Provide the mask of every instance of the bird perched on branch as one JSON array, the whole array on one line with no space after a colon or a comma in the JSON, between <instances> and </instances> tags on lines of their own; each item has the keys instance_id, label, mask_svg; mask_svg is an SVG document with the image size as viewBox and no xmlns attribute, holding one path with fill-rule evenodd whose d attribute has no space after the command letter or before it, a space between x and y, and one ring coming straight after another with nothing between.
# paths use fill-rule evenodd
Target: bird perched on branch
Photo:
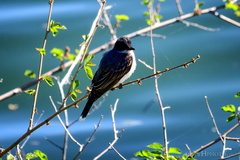
<instances>
[{"instance_id":1,"label":"bird perched on branch","mask_svg":"<svg viewBox=\"0 0 240 160\"><path fill-rule=\"evenodd\" d=\"M91 108L92 104L105 93L115 86L117 86L122 83L132 75L132 74L136 68L136 63L135 56L133 50L135 50L132 46L131 41L126 37L120 37L116 42L112 50L109 51L104 54L102 58L98 69L95 74L93 78L91 87L91 91L88 97L88 100L82 112L81 117L82 119L86 117Z\"/></svg>"}]
</instances>

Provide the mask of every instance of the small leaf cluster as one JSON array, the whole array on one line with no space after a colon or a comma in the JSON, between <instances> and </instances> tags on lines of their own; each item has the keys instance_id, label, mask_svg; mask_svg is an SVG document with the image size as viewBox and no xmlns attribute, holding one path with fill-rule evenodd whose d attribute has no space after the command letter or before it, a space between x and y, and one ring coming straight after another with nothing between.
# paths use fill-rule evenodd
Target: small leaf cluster
<instances>
[{"instance_id":1,"label":"small leaf cluster","mask_svg":"<svg viewBox=\"0 0 240 160\"><path fill-rule=\"evenodd\" d=\"M39 150L36 150L32 153L27 153L26 155L26 159L34 159L39 158L41 160L48 160L48 159L47 155Z\"/></svg>"},{"instance_id":2,"label":"small leaf cluster","mask_svg":"<svg viewBox=\"0 0 240 160\"><path fill-rule=\"evenodd\" d=\"M225 0L226 4L225 2L225 8L228 9L232 9L235 13L237 17L240 17L240 4L233 3L233 1L231 0Z\"/></svg>"},{"instance_id":3,"label":"small leaf cluster","mask_svg":"<svg viewBox=\"0 0 240 160\"><path fill-rule=\"evenodd\" d=\"M73 101L77 101L76 100L78 96L77 93L83 93L78 89L76 88L80 86L80 81L78 80L74 80L72 86L72 88L71 97Z\"/></svg>"},{"instance_id":4,"label":"small leaf cluster","mask_svg":"<svg viewBox=\"0 0 240 160\"><path fill-rule=\"evenodd\" d=\"M222 110L226 112L230 112L231 114L226 120L226 122L229 122L233 120L234 119L238 119L236 120L240 121L240 107L238 107L238 112L237 110L235 106L235 105L230 104L230 105L223 106L222 109ZM234 94L234 98L239 98L240 96L240 92L238 92L235 96Z\"/></svg>"},{"instance_id":5,"label":"small leaf cluster","mask_svg":"<svg viewBox=\"0 0 240 160\"><path fill-rule=\"evenodd\" d=\"M157 4L159 5L157 5L155 10L154 10L152 14L154 19L152 19L150 18L151 14L150 16L151 13L149 11L145 11L143 14L143 16L147 17L146 22L148 25L152 25L159 21L159 20L163 18L162 15L161 16L158 12L160 11L160 3ZM142 5L146 5L149 9L152 4L152 1L150 0L143 0L141 3ZM166 0L158 0L158 2L163 2Z\"/></svg>"},{"instance_id":6,"label":"small leaf cluster","mask_svg":"<svg viewBox=\"0 0 240 160\"><path fill-rule=\"evenodd\" d=\"M37 158L41 160L48 160L48 159L47 155L39 150L36 150L32 153L28 153L25 155L25 159L29 160L30 159L36 159ZM17 158L11 154L8 154L6 158L6 160L17 160ZM0 160L2 160L2 158L0 158Z\"/></svg>"},{"instance_id":7,"label":"small leaf cluster","mask_svg":"<svg viewBox=\"0 0 240 160\"><path fill-rule=\"evenodd\" d=\"M134 154L135 156L145 158L144 160L196 160L194 159L189 157L185 154L181 156L183 157L179 157L171 155L172 154L182 154L182 151L180 149L176 148L169 148L168 151L169 155L167 156L164 155L164 149L165 149L162 144L157 143L153 143L147 146L147 147L155 150L144 150L137 152Z\"/></svg>"},{"instance_id":8,"label":"small leaf cluster","mask_svg":"<svg viewBox=\"0 0 240 160\"><path fill-rule=\"evenodd\" d=\"M119 15L115 15L116 22L115 25L116 29L117 28L122 26L120 24L122 20L129 20L130 18L126 15L123 14Z\"/></svg>"},{"instance_id":9,"label":"small leaf cluster","mask_svg":"<svg viewBox=\"0 0 240 160\"><path fill-rule=\"evenodd\" d=\"M55 37L58 33L59 31L57 30L62 29L68 29L63 25L61 25L61 23L53 21L54 20L51 20L50 25L50 30L53 36Z\"/></svg>"},{"instance_id":10,"label":"small leaf cluster","mask_svg":"<svg viewBox=\"0 0 240 160\"><path fill-rule=\"evenodd\" d=\"M49 86L53 86L54 84L52 78L48 76L44 76L43 74L42 78ZM25 76L35 79L36 77L36 73L31 70L26 70L24 73ZM35 91L34 89L28 89L30 90L25 90L24 92L31 95L34 95Z\"/></svg>"},{"instance_id":11,"label":"small leaf cluster","mask_svg":"<svg viewBox=\"0 0 240 160\"><path fill-rule=\"evenodd\" d=\"M91 61L94 57L94 55L88 55L86 59L84 61L84 66L83 66L87 77L91 80L93 79L93 74L92 70L90 66L95 66L97 65L91 62ZM72 88L71 97L73 101L77 101L76 100L78 96L77 93L83 93L78 89L76 88L80 86L80 81L78 80L74 80L72 86Z\"/></svg>"},{"instance_id":12,"label":"small leaf cluster","mask_svg":"<svg viewBox=\"0 0 240 160\"><path fill-rule=\"evenodd\" d=\"M76 56L76 55L66 52L66 54L62 49L58 48L53 48L50 52L53 56L54 57L58 59L60 59L60 61L63 61L67 59L72 61L75 60ZM77 53L78 53L76 49L75 51Z\"/></svg>"}]
</instances>

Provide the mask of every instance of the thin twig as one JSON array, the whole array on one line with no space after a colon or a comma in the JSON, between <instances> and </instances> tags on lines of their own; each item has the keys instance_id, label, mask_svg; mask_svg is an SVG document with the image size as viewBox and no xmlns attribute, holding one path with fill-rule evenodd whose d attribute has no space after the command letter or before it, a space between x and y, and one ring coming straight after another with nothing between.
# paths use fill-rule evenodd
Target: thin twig
<instances>
[{"instance_id":1,"label":"thin twig","mask_svg":"<svg viewBox=\"0 0 240 160\"><path fill-rule=\"evenodd\" d=\"M43 138L48 142L62 151L63 151L63 148L52 141L46 137Z\"/></svg>"},{"instance_id":2,"label":"thin twig","mask_svg":"<svg viewBox=\"0 0 240 160\"><path fill-rule=\"evenodd\" d=\"M18 156L20 160L23 160L21 153L20 145L18 145L16 146L17 150L17 156Z\"/></svg>"},{"instance_id":3,"label":"thin twig","mask_svg":"<svg viewBox=\"0 0 240 160\"><path fill-rule=\"evenodd\" d=\"M36 87L34 95L32 109L30 119L28 130L31 130L33 126L34 117L36 112L36 108L37 100L40 84L41 81L38 81ZM54 3L54 0L50 0L49 3L50 6L49 9L47 24L45 36L43 42L42 48L44 49L46 48L47 38L50 31L50 24L52 12L52 8ZM42 76L42 71L43 59L44 55L42 54L40 54L39 66L38 73L38 78L39 80Z\"/></svg>"},{"instance_id":4,"label":"thin twig","mask_svg":"<svg viewBox=\"0 0 240 160\"><path fill-rule=\"evenodd\" d=\"M179 0L176 0L177 9L178 9L179 16L182 16L183 15L183 11Z\"/></svg>"},{"instance_id":5,"label":"thin twig","mask_svg":"<svg viewBox=\"0 0 240 160\"><path fill-rule=\"evenodd\" d=\"M192 58L191 61L189 61L180 65L170 68L167 68L163 71L159 71L155 72L155 74L150 75L139 79L128 82L125 83L119 86L113 87L112 89L118 88L122 86L122 87L133 83L138 82L138 83L142 81L143 80L148 79L150 78L158 75L162 75L162 74L173 70L178 68L183 67L185 68L189 66L189 64L194 63L199 59L200 59L200 55L199 54L196 58Z\"/></svg>"},{"instance_id":6,"label":"thin twig","mask_svg":"<svg viewBox=\"0 0 240 160\"><path fill-rule=\"evenodd\" d=\"M232 20L234 19L228 18L227 16L217 13L219 12L213 11L215 12L209 12L211 13L215 16L225 21L234 25L238 27L240 27L240 23L236 21Z\"/></svg>"},{"instance_id":7,"label":"thin twig","mask_svg":"<svg viewBox=\"0 0 240 160\"><path fill-rule=\"evenodd\" d=\"M209 105L207 96L203 97L205 98L206 105L208 110L211 117L216 131L219 137L221 138L222 142L223 142L222 136L218 129L215 119L212 113L211 109Z\"/></svg>"},{"instance_id":8,"label":"thin twig","mask_svg":"<svg viewBox=\"0 0 240 160\"><path fill-rule=\"evenodd\" d=\"M114 151L124 160L126 160L126 158L121 155L111 143L109 143L109 144Z\"/></svg>"},{"instance_id":9,"label":"thin twig","mask_svg":"<svg viewBox=\"0 0 240 160\"><path fill-rule=\"evenodd\" d=\"M74 142L81 148L84 146L81 144L74 138L66 127L61 118L59 114L57 116L64 129L67 133L68 135L72 140ZM49 98L54 108L55 112L57 112L58 111L56 106L54 102L53 101L51 96L49 96Z\"/></svg>"},{"instance_id":10,"label":"thin twig","mask_svg":"<svg viewBox=\"0 0 240 160\"><path fill-rule=\"evenodd\" d=\"M39 116L35 124L33 125L36 126L38 124L44 114L44 111L42 111L42 112ZM30 136L28 136L25 140L20 147L20 149L23 149L26 144L30 138Z\"/></svg>"},{"instance_id":11,"label":"thin twig","mask_svg":"<svg viewBox=\"0 0 240 160\"><path fill-rule=\"evenodd\" d=\"M188 152L189 153L191 153L191 150L189 146L187 145L189 144L185 144L186 148L187 146Z\"/></svg>"},{"instance_id":12,"label":"thin twig","mask_svg":"<svg viewBox=\"0 0 240 160\"><path fill-rule=\"evenodd\" d=\"M222 136L218 129L215 119L213 115L210 107L208 101L207 96L203 97L205 98L206 105L211 117L216 131L223 144L222 154L221 155L221 159L223 159L225 152L226 148L225 150L226 140L226 139L227 138L223 137Z\"/></svg>"},{"instance_id":13,"label":"thin twig","mask_svg":"<svg viewBox=\"0 0 240 160\"><path fill-rule=\"evenodd\" d=\"M113 149L112 146L114 146L114 145L118 140L119 139L118 134L119 133L117 129L116 128L115 118L115 114L117 107L117 106L119 99L117 99L114 105L114 107L110 106L111 112L112 121L113 129L114 139L110 144L109 142L109 146L107 148L94 158L94 160L97 160L98 159L107 152L112 149ZM116 152L121 158L126 159L120 154L117 153L119 152Z\"/></svg>"},{"instance_id":14,"label":"thin twig","mask_svg":"<svg viewBox=\"0 0 240 160\"><path fill-rule=\"evenodd\" d=\"M228 159L238 156L240 156L240 151L239 153L233 154L224 158L224 159Z\"/></svg>"},{"instance_id":15,"label":"thin twig","mask_svg":"<svg viewBox=\"0 0 240 160\"><path fill-rule=\"evenodd\" d=\"M154 77L154 81L155 91L159 105L161 112L162 124L164 144L164 155L168 160L168 145L167 130L165 114L165 110L163 105L162 102L160 94L158 87L158 78L156 74ZM152 34L152 30L150 30L150 40L152 56L153 64L153 73L156 73L156 57L154 47ZM149 9L150 17L154 18L153 8L152 4L153 4L153 0L152 1L152 3L150 3ZM152 25L149 26L152 27Z\"/></svg>"},{"instance_id":16,"label":"thin twig","mask_svg":"<svg viewBox=\"0 0 240 160\"><path fill-rule=\"evenodd\" d=\"M191 26L204 30L209 31L213 31L211 32L215 31L219 31L219 30L217 27L216 29L212 28L206 27L197 23L195 23L183 20L181 22L187 26Z\"/></svg>"},{"instance_id":17,"label":"thin twig","mask_svg":"<svg viewBox=\"0 0 240 160\"><path fill-rule=\"evenodd\" d=\"M104 9L103 13L102 20L105 26L106 25L107 26L109 31L111 35L111 39L112 41L116 41L117 38L116 33L112 26L111 22L107 13L106 9ZM101 0L97 0L100 5L102 3Z\"/></svg>"},{"instance_id":18,"label":"thin twig","mask_svg":"<svg viewBox=\"0 0 240 160\"><path fill-rule=\"evenodd\" d=\"M144 65L146 65L144 66L151 70L154 70L153 67L152 67L146 63L146 62L139 59L137 60Z\"/></svg>"},{"instance_id":19,"label":"thin twig","mask_svg":"<svg viewBox=\"0 0 240 160\"><path fill-rule=\"evenodd\" d=\"M101 122L103 118L103 116L101 116L99 122L98 120L98 124L95 126L93 131L91 135L88 139L88 140L79 151L73 159L74 160L76 160L78 157L83 151L92 140L92 139L100 125Z\"/></svg>"},{"instance_id":20,"label":"thin twig","mask_svg":"<svg viewBox=\"0 0 240 160\"><path fill-rule=\"evenodd\" d=\"M192 157L193 157L198 153L202 151L216 143L220 141L222 139L220 137L216 139L203 146L202 146L198 149L194 151L187 156ZM240 123L238 123L236 124L226 132L222 135L222 138L225 137L234 130L240 126Z\"/></svg>"}]
</instances>

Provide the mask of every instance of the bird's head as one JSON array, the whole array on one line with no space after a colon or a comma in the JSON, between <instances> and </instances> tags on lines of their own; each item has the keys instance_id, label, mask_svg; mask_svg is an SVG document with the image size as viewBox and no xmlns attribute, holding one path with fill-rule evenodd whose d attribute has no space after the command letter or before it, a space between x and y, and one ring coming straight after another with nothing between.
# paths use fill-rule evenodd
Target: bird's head
<instances>
[{"instance_id":1,"label":"bird's head","mask_svg":"<svg viewBox=\"0 0 240 160\"><path fill-rule=\"evenodd\" d=\"M130 39L126 37L120 37L116 42L114 46L114 49L118 51L129 50L135 50L132 46Z\"/></svg>"}]
</instances>

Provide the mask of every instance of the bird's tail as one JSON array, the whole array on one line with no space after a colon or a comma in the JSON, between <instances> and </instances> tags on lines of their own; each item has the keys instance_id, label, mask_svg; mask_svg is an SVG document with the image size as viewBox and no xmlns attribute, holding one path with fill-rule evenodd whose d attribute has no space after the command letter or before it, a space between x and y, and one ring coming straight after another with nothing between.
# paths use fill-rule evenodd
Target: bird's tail
<instances>
[{"instance_id":1,"label":"bird's tail","mask_svg":"<svg viewBox=\"0 0 240 160\"><path fill-rule=\"evenodd\" d=\"M81 119L84 119L87 115L90 110L92 105L94 102L91 98L89 98L81 114Z\"/></svg>"}]
</instances>

